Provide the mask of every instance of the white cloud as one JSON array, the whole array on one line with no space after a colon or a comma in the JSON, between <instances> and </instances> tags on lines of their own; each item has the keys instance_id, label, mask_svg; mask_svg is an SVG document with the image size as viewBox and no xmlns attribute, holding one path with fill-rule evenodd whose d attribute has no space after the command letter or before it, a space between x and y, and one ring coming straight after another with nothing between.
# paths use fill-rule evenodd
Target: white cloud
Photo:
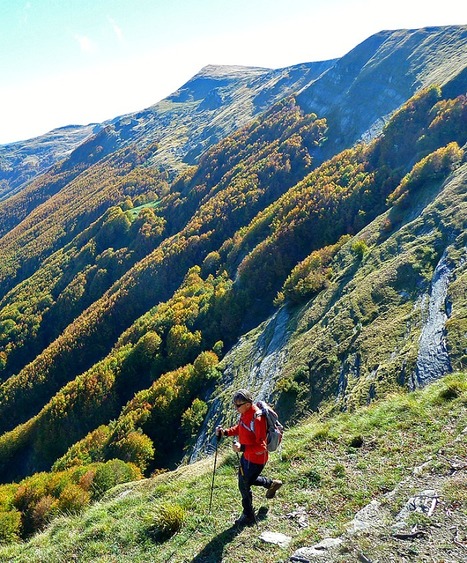
<instances>
[{"instance_id":1,"label":"white cloud","mask_svg":"<svg viewBox=\"0 0 467 563\"><path fill-rule=\"evenodd\" d=\"M109 17L108 16L108 20L111 25L115 35L119 42L123 42L124 38L123 32L121 28L113 18Z\"/></svg>"},{"instance_id":2,"label":"white cloud","mask_svg":"<svg viewBox=\"0 0 467 563\"><path fill-rule=\"evenodd\" d=\"M90 54L94 54L97 50L97 44L88 36L75 33L74 36L75 40L78 42L80 49L83 53Z\"/></svg>"}]
</instances>

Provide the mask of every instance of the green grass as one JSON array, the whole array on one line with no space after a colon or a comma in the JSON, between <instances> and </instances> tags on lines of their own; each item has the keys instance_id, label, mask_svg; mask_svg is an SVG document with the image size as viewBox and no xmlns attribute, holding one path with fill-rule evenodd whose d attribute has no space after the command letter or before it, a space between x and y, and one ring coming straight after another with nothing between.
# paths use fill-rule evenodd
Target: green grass
<instances>
[{"instance_id":1,"label":"green grass","mask_svg":"<svg viewBox=\"0 0 467 563\"><path fill-rule=\"evenodd\" d=\"M131 215L132 219L136 218L136 217L142 209L146 208L150 208L155 209L160 205L160 200L156 200L158 201L149 202L132 208L127 211Z\"/></svg>"},{"instance_id":2,"label":"green grass","mask_svg":"<svg viewBox=\"0 0 467 563\"><path fill-rule=\"evenodd\" d=\"M281 452L272 454L264 473L284 480L285 484L274 500L266 501L263 489L254 489L254 503L260 514L257 527L236 530L231 524L241 511L236 481L237 457L229 450L230 440L221 442L217 462L211 512L209 506L214 456L153 478L116 486L100 501L81 514L61 517L52 522L47 529L27 542L0 546L0 561L61 563L66 561L93 562L221 562L285 562L298 547L313 544L326 537L340 535L357 511L374 499L384 499L385 493L394 489L416 467L428 461L428 472L449 472L447 459L466 459L466 441L458 438L467 426L467 374L449 375L426 388L409 395L397 394L351 413L315 414L301 424L287 430ZM451 503L454 499L466 505L466 480L460 475L441 492ZM293 539L287 548L262 542L259 537L264 530L285 533ZM298 513L306 518L307 528L300 525Z\"/></svg>"}]
</instances>

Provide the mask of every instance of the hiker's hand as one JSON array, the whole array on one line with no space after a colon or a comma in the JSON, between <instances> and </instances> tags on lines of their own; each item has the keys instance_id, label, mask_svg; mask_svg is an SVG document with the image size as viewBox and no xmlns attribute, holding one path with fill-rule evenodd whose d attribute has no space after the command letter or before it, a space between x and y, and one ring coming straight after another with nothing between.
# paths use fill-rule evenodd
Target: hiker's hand
<instances>
[{"instance_id":1,"label":"hiker's hand","mask_svg":"<svg viewBox=\"0 0 467 563\"><path fill-rule=\"evenodd\" d=\"M216 429L216 435L219 439L224 435L224 431L222 427L221 426L217 426Z\"/></svg>"},{"instance_id":2,"label":"hiker's hand","mask_svg":"<svg viewBox=\"0 0 467 563\"><path fill-rule=\"evenodd\" d=\"M234 442L232 446L232 449L236 452L241 452L241 444L237 442Z\"/></svg>"}]
</instances>

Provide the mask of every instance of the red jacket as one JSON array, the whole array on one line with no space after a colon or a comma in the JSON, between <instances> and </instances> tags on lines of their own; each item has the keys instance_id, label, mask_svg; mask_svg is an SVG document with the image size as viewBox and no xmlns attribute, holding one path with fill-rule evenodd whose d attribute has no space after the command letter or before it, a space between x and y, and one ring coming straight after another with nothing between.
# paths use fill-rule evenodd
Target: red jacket
<instances>
[{"instance_id":1,"label":"red jacket","mask_svg":"<svg viewBox=\"0 0 467 563\"><path fill-rule=\"evenodd\" d=\"M253 463L264 464L268 461L267 441L266 443L267 432L266 419L260 414L261 410L255 404L241 415L238 424L224 431L229 436L237 436L242 447L243 454L245 459Z\"/></svg>"}]
</instances>

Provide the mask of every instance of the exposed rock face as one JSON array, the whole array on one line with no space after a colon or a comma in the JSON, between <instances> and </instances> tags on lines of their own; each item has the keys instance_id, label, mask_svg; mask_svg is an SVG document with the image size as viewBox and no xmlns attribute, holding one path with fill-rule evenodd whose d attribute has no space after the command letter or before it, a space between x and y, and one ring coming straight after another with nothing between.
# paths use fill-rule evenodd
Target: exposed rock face
<instances>
[{"instance_id":1,"label":"exposed rock face","mask_svg":"<svg viewBox=\"0 0 467 563\"><path fill-rule=\"evenodd\" d=\"M191 463L196 460L204 453L211 451L214 447L214 429L219 424L226 426L226 421L234 422L230 412L231 398L236 389L243 387L250 389L256 400L270 401L275 384L281 373L283 364L287 354L287 342L290 335L287 329L287 323L290 317L285 309L281 309L257 330L243 338L239 342L225 357L222 362L224 376L220 386L223 391L223 396L214 400L210 407L190 458Z\"/></svg>"},{"instance_id":2,"label":"exposed rock face","mask_svg":"<svg viewBox=\"0 0 467 563\"><path fill-rule=\"evenodd\" d=\"M446 334L445 324L448 317L446 306L446 300L451 272L444 256L436 268L433 277L426 316L420 337L418 355L413 386L424 385L452 371L445 338Z\"/></svg>"},{"instance_id":3,"label":"exposed rock face","mask_svg":"<svg viewBox=\"0 0 467 563\"><path fill-rule=\"evenodd\" d=\"M269 399L273 391L275 383L281 374L281 369L287 354L286 344L288 337L287 328L287 324L289 317L286 309L280 309L267 323L264 330L256 342L252 359L252 365L245 384L249 388L254 389L258 399L265 400Z\"/></svg>"}]
</instances>

